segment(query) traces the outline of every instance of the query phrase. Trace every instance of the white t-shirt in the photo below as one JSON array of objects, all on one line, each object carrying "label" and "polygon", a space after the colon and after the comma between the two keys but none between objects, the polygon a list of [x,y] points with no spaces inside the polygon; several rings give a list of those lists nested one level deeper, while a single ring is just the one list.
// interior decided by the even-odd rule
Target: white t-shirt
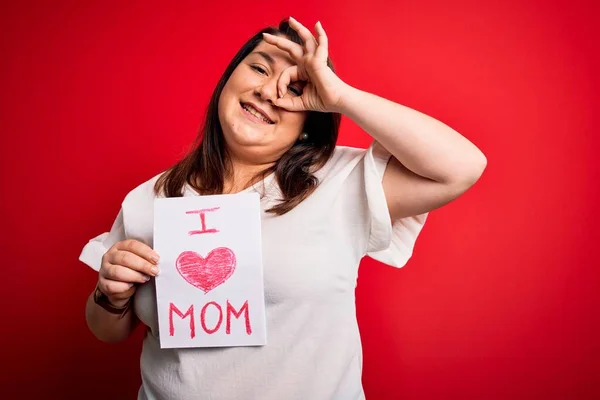
[{"label": "white t-shirt", "polygon": [[[261,192],[264,285],[268,342],[266,346],[250,347],[160,349],[154,284],[152,280],[138,288],[134,299],[135,312],[148,329],[143,345],[140,362],[142,382],[137,399],[216,400],[364,400],[361,378],[362,372],[362,347],[355,312],[355,290],[360,260],[366,255],[391,266],[402,267],[412,255],[414,245],[428,214],[400,219],[391,223],[381,181],[390,155],[383,147],[374,142],[367,150],[338,145],[332,158],[316,175],[320,182],[319,187],[306,199],[283,217],[263,212],[276,203],[280,193],[273,175],[249,189]],[[90,240],[83,249],[80,260],[96,270],[100,268],[101,256],[116,242],[130,237],[153,246],[153,209],[155,176],[130,192],[124,200],[119,214],[110,231]],[[198,196],[191,188],[187,188],[184,196]]]}]

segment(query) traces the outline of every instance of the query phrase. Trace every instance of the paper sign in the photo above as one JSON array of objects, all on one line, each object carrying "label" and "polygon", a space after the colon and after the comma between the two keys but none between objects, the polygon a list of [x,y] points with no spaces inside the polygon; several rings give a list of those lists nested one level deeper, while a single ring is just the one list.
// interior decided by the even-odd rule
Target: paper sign
[{"label": "paper sign", "polygon": [[161,348],[236,346],[265,345],[266,341],[260,210],[259,195],[255,193],[156,199],[154,207],[154,249],[160,254],[159,275],[155,278],[160,342]]}]

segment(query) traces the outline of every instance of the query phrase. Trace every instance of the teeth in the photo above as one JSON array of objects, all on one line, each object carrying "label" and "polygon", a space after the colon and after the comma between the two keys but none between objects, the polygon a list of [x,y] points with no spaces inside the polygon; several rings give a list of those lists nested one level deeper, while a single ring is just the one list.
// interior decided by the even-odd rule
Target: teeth
[{"label": "teeth", "polygon": [[270,124],[272,123],[271,121],[267,119],[253,107],[250,105],[244,104],[242,107],[247,111],[258,118]]}]

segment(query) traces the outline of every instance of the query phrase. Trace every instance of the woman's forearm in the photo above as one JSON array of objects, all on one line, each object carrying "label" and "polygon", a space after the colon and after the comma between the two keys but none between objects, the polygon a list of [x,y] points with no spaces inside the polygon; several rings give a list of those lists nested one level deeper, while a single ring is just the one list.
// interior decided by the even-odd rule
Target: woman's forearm
[{"label": "woman's forearm", "polygon": [[87,325],[91,332],[101,341],[112,343],[123,341],[129,337],[139,322],[139,321],[131,307],[122,317],[108,312],[94,302],[93,291],[88,298],[85,312]]},{"label": "woman's forearm", "polygon": [[338,111],[352,120],[384,147],[408,169],[419,175],[441,183],[451,183],[477,180],[485,168],[487,161],[483,153],[472,143],[453,129],[441,122],[418,111],[372,94],[347,86]]}]

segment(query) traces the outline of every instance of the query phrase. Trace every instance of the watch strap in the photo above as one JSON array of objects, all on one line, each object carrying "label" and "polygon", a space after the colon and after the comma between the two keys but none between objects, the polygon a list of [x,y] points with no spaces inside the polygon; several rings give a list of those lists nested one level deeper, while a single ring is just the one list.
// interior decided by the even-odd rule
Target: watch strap
[{"label": "watch strap", "polygon": [[108,312],[112,314],[119,315],[123,317],[130,308],[132,303],[133,296],[129,298],[128,302],[122,307],[118,307],[112,304],[108,298],[108,296],[101,291],[97,285],[94,291],[94,302]]}]

